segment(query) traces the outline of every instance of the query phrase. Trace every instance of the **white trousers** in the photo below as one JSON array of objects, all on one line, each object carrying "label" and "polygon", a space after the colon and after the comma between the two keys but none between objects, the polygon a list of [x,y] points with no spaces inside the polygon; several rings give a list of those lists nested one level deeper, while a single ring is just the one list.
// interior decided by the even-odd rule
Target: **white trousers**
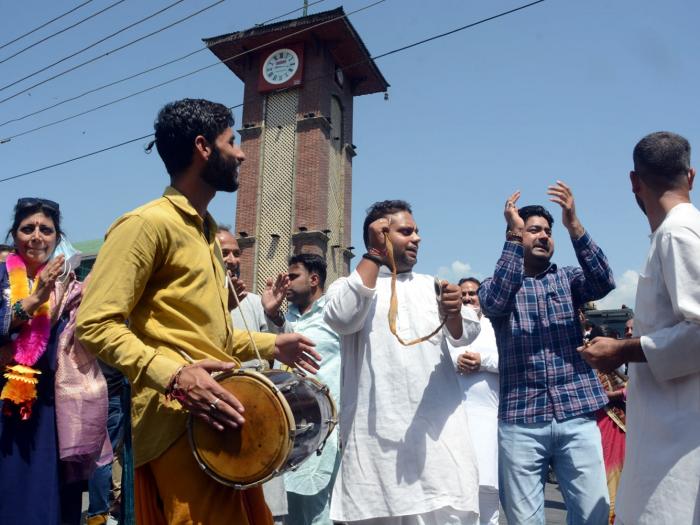
[{"label": "white trousers", "polygon": [[430,512],[421,514],[392,517],[385,517],[347,522],[347,525],[479,525],[479,519],[476,513],[468,512],[458,511],[450,507],[446,507]]}]

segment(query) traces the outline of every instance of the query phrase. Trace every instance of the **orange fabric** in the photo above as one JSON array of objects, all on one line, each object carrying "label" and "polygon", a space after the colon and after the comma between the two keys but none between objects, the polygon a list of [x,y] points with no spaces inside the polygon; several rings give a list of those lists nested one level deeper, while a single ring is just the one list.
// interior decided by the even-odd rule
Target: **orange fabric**
[{"label": "orange fabric", "polygon": [[243,491],[238,491],[217,482],[205,474],[197,464],[191,449],[186,435],[182,435],[168,450],[159,457],[135,470],[135,502],[136,522],[140,525],[218,525],[224,523],[234,525],[273,525],[272,516],[265,502],[261,486]]}]

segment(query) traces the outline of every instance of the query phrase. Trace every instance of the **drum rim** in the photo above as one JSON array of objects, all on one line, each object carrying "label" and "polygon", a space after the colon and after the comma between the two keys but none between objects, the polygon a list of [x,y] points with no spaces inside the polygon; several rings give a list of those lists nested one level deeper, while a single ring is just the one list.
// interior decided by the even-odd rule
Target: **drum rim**
[{"label": "drum rim", "polygon": [[294,439],[292,431],[296,424],[293,413],[286,399],[278,387],[260,371],[238,368],[218,375],[214,378],[219,382],[234,376],[242,376],[249,375],[261,380],[275,395],[281,402],[282,408],[286,418],[289,430],[286,441],[282,447],[284,452],[281,456],[282,460],[272,471],[269,475],[255,482],[245,483],[236,482],[223,477],[213,470],[202,458],[195,442],[194,431],[195,424],[206,424],[189,414],[187,421],[187,431],[191,450],[200,468],[209,476],[220,483],[238,490],[242,490],[260,485],[272,479],[284,465],[294,444]]}]

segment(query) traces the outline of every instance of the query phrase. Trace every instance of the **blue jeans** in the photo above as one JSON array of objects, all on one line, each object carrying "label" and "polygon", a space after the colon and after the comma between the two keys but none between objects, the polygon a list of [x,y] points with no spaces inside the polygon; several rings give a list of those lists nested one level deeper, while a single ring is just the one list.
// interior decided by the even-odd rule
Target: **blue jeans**
[{"label": "blue jeans", "polygon": [[[112,484],[112,462],[97,468],[91,477],[88,482],[89,503],[88,516],[108,513],[110,506],[110,499]],[[115,450],[123,438],[124,432],[124,415],[121,400],[121,396],[112,396],[108,398],[108,408],[107,429],[110,441]]]},{"label": "blue jeans", "polygon": [[499,490],[500,500],[509,525],[545,525],[544,488],[549,463],[554,468],[567,509],[567,525],[603,525],[608,523],[609,499],[602,450],[601,436],[595,420],[586,416],[561,421],[527,424],[514,424],[499,422]]}]

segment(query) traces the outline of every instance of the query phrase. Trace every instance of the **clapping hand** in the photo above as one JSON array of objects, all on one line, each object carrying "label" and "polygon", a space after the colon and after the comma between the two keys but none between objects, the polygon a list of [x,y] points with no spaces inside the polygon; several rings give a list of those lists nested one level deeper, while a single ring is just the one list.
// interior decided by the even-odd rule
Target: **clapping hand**
[{"label": "clapping hand", "polygon": [[576,214],[574,197],[570,187],[561,181],[557,181],[554,185],[548,187],[547,194],[551,196],[550,201],[558,204],[562,209],[562,223],[566,228],[573,239],[579,239],[585,232]]},{"label": "clapping hand", "polygon": [[286,296],[286,293],[289,286],[289,276],[285,273],[280,273],[274,281],[272,279],[268,279],[264,290],[261,296],[262,305],[266,315],[272,319],[277,319],[280,315],[280,307]]},{"label": "clapping hand", "polygon": [[521,195],[520,189],[515,192],[507,199],[504,210],[504,216],[507,224],[508,230],[521,236],[524,229],[524,222],[518,213],[517,202]]},{"label": "clapping hand", "polygon": [[463,374],[476,372],[480,370],[481,364],[481,358],[480,353],[476,352],[467,351],[458,356],[457,364],[457,368],[459,372]]},{"label": "clapping hand", "polygon": [[[232,284],[233,290],[229,286],[229,297],[228,302],[229,306],[229,310],[233,310],[238,306],[239,302],[243,301],[247,295],[246,284],[239,278],[234,276],[229,272],[227,272]],[[234,297],[234,292],[235,290],[236,297]],[[235,300],[237,296],[238,300]]]}]

